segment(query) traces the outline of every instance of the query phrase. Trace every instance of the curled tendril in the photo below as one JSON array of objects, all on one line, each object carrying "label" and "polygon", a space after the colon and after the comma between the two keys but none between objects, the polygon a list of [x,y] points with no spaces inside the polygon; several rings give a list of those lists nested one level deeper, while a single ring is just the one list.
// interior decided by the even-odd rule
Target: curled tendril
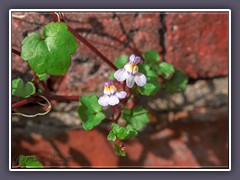
[{"label": "curled tendril", "polygon": [[56,14],[58,20],[56,21],[61,22],[62,19],[63,21],[64,14],[61,12],[54,12],[54,14]]},{"label": "curled tendril", "polygon": [[[15,112],[17,113],[12,113],[12,115],[20,115],[20,116],[32,118],[33,117],[45,115],[50,112],[50,111],[52,107],[52,106],[48,99],[45,97],[41,95],[37,95],[40,97],[44,99],[48,104],[48,106],[45,112],[41,113],[39,113],[31,115],[21,113]],[[38,105],[45,106],[45,104],[38,102],[36,103],[40,104]]]}]

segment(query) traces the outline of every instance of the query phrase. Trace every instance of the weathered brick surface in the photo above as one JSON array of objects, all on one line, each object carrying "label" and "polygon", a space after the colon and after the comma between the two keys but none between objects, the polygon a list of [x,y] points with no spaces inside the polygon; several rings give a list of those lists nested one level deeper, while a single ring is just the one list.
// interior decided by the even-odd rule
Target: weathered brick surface
[{"label": "weathered brick surface", "polygon": [[[110,13],[97,13],[92,12],[88,13],[65,13],[66,20],[71,26],[88,40],[100,51],[108,58],[112,61],[121,54],[132,55],[134,48],[138,49],[141,53],[149,49],[154,49],[161,53],[164,48],[166,51],[164,55],[165,60],[184,70],[191,78],[204,78],[220,76],[226,76],[228,72],[228,14],[192,13],[169,13],[165,15],[165,24],[161,24],[161,18],[159,13]],[[85,92],[85,90],[94,91],[99,88],[98,85],[105,81],[112,70],[98,57],[83,44],[79,42],[79,47],[76,54],[73,56],[72,63],[68,72],[65,77],[60,80],[60,85],[56,87],[56,91],[61,94],[68,93],[74,95]],[[28,33],[33,32],[40,32],[44,25],[54,20],[48,14],[31,13],[23,18],[13,18],[12,25],[12,46],[21,48],[21,42]],[[31,79],[30,72],[26,62],[21,62],[20,58],[14,55],[13,58],[13,78],[18,77],[23,77],[29,74],[27,80]],[[167,30],[163,36],[161,29],[165,25]],[[161,36],[165,38],[160,41]]]},{"label": "weathered brick surface", "polygon": [[[110,12],[108,13],[95,13],[92,12],[88,13],[66,13],[65,15],[67,23],[83,36],[108,58],[113,62],[115,58],[123,54],[129,55],[134,53],[134,49],[138,49],[141,53],[151,48],[158,50],[159,48],[159,35],[158,30],[160,26],[159,13],[147,13],[143,14],[131,13],[118,13],[114,14]],[[60,80],[61,84],[54,89],[60,94],[66,94],[66,92],[70,95],[78,95],[86,91],[94,91],[98,89],[100,84],[107,80],[108,76],[112,69],[107,65],[87,47],[82,43],[80,42],[77,52],[72,59],[72,63],[66,76]],[[53,20],[49,14],[38,14],[30,14],[21,19],[13,18],[12,25],[12,34],[13,46],[16,47],[21,48],[21,42],[28,33],[33,32],[40,32],[45,25]],[[18,63],[21,63],[20,59],[14,55],[13,58],[13,64],[14,78],[29,71],[27,63],[23,62],[24,69],[20,67]]]},{"label": "weathered brick surface", "polygon": [[226,168],[228,163],[227,128],[227,121],[224,119],[219,121],[210,123],[200,123],[184,124],[158,131],[147,132],[141,133],[139,137],[125,142],[126,148],[128,155],[124,158],[115,156],[115,154],[111,142],[107,141],[106,138],[108,131],[100,128],[95,128],[91,131],[75,130],[66,131],[50,137],[44,138],[36,134],[33,134],[29,137],[18,135],[14,136],[12,148],[12,165],[14,166],[18,164],[18,159],[19,155],[34,155],[43,163],[45,167],[70,167],[74,168],[83,167],[94,167],[99,168],[104,167],[113,168],[118,167],[141,166],[154,168],[185,168],[214,167],[222,166]]},{"label": "weathered brick surface", "polygon": [[166,35],[166,55],[165,57],[168,62],[172,63],[183,70],[192,78],[204,78],[220,76],[226,76],[228,73],[228,13],[216,13],[212,14],[208,13],[171,13],[166,15],[166,26],[167,30]]}]

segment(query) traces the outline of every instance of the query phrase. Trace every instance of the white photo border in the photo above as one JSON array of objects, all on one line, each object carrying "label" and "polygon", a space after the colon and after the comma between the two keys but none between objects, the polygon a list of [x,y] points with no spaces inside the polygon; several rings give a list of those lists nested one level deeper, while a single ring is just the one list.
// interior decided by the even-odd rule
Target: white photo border
[{"label": "white photo border", "polygon": [[[9,171],[231,171],[231,10],[229,9],[10,9],[9,12]],[[228,168],[221,169],[214,168],[205,168],[207,169],[201,168],[170,168],[149,168],[139,167],[139,169],[133,168],[103,168],[105,169],[97,168],[90,168],[88,169],[79,167],[78,169],[72,168],[67,168],[63,169],[59,167],[60,168],[36,169],[18,169],[12,168],[11,149],[11,128],[12,130],[11,118],[12,110],[11,105],[12,101],[11,88],[11,83],[12,71],[11,67],[12,61],[12,40],[11,35],[12,31],[11,27],[12,17],[12,12],[149,12],[147,13],[156,12],[174,12],[178,13],[183,12],[207,12],[211,13],[218,12],[228,12],[228,22],[229,20],[228,29],[229,51],[228,68],[228,92],[229,116],[228,143]]]}]

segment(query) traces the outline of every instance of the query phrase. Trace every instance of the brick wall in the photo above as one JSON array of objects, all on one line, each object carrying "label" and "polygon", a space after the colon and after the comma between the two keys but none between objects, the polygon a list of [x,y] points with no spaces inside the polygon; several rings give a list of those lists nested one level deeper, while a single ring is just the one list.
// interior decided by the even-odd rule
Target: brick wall
[{"label": "brick wall", "polygon": [[[228,13],[138,13],[133,12],[131,13],[95,13],[91,12],[89,13],[65,13],[66,22],[82,35],[109,59],[113,61],[117,57],[123,54],[129,55],[135,52],[143,52],[149,49],[157,50],[161,54],[162,60],[169,62],[186,72],[190,78],[196,79],[201,78],[209,78],[228,75]],[[59,92],[67,92],[71,94],[76,94],[83,93],[84,90],[95,91],[102,82],[106,80],[111,70],[106,64],[83,44],[79,42],[79,47],[76,54],[73,57],[71,66],[66,76],[60,80],[61,85],[57,88]],[[21,48],[21,42],[28,33],[33,32],[41,32],[42,28],[49,22],[53,21],[49,14],[38,14],[30,14],[21,19],[13,18],[12,25],[12,41],[13,46]],[[13,77],[29,72],[27,64],[22,63],[21,59],[14,55],[13,58]],[[20,61],[23,65],[19,66]]]}]

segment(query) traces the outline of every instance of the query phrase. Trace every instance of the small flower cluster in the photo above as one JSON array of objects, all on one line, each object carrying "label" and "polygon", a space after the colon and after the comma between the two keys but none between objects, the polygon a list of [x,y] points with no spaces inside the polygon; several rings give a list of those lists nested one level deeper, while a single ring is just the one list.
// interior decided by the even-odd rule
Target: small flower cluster
[{"label": "small flower cluster", "polygon": [[[132,54],[129,58],[129,62],[126,64],[125,64],[124,68],[118,70],[114,73],[114,77],[120,82],[124,82],[122,81],[126,80],[126,85],[130,88],[132,88],[133,87],[135,83],[139,86],[143,86],[145,85],[147,80],[145,75],[139,72],[138,73],[138,68],[137,64],[141,61],[141,58]],[[119,99],[123,99],[126,97],[127,93],[124,91],[123,91],[118,92],[112,81],[109,81],[104,84],[104,95],[99,98],[98,103],[103,106],[111,105],[112,106],[116,105],[119,103]]]}]

